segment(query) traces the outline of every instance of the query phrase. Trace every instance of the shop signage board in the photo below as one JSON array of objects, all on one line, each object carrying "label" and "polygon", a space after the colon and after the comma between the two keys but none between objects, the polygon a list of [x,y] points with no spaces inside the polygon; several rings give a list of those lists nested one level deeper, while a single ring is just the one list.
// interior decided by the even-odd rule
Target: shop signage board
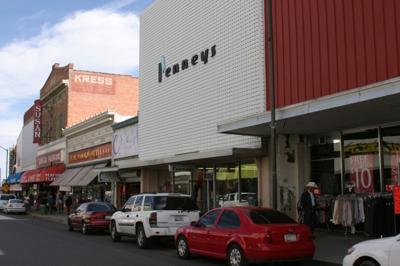
[{"label": "shop signage board", "polygon": [[105,158],[111,157],[112,151],[111,143],[105,143],[107,144],[102,144],[97,146],[73,152],[70,152],[68,156],[70,164],[83,162],[95,160]]},{"label": "shop signage board", "polygon": [[116,159],[138,155],[138,125],[137,124],[129,126],[116,130],[113,135],[112,150],[112,155],[113,159]]},{"label": "shop signage board", "polygon": [[36,164],[37,168],[39,168],[49,166],[56,163],[60,163],[61,161],[61,150],[57,150],[57,151],[52,152],[38,156],[36,158]]},{"label": "shop signage board", "polygon": [[374,154],[369,154],[367,155],[357,155],[349,157],[350,166],[351,180],[355,186],[355,192],[357,193],[370,192],[374,192],[374,176],[373,172],[374,164]]},{"label": "shop signage board", "polygon": [[42,101],[40,100],[35,100],[34,105],[34,120],[33,139],[33,143],[41,144],[41,134],[42,116]]},{"label": "shop signage board", "polygon": [[97,74],[82,72],[74,72],[72,79],[72,84],[71,89],[74,91],[87,93],[106,94],[115,94],[115,82],[112,76],[103,74]]},{"label": "shop signage board", "polygon": [[393,190],[393,196],[394,204],[395,214],[398,215],[400,214],[400,186],[395,186]]}]

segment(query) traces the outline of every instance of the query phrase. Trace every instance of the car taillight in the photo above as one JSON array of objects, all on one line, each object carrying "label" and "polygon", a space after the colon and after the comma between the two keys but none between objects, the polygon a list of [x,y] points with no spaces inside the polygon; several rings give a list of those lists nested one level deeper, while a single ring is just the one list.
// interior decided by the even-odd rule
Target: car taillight
[{"label": "car taillight", "polygon": [[157,213],[155,212],[153,212],[150,214],[149,221],[150,226],[156,226],[157,224]]},{"label": "car taillight", "polygon": [[267,233],[265,237],[265,239],[266,243],[271,244],[272,242],[272,237],[271,233]]},{"label": "car taillight", "polygon": [[9,207],[13,207],[13,205],[11,204],[9,204]]}]

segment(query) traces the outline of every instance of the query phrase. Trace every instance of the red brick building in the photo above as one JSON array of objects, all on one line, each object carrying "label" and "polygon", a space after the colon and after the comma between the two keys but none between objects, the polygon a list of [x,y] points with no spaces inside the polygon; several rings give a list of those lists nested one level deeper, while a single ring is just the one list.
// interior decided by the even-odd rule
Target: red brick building
[{"label": "red brick building", "polygon": [[138,109],[138,79],[128,75],[121,75],[77,70],[73,68],[73,63],[62,67],[55,63],[48,78],[40,92],[40,99],[42,102],[42,126],[41,143],[45,144],[55,140],[62,136],[62,129],[77,123],[84,119],[109,109],[119,114],[129,116],[137,115]]}]

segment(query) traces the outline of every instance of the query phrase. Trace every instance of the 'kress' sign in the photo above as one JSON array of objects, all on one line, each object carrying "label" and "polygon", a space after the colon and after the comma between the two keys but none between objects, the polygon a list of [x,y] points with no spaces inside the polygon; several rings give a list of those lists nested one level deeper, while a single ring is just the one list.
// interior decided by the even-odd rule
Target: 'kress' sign
[{"label": "'kress' sign", "polygon": [[191,58],[185,59],[172,65],[173,66],[166,66],[166,61],[164,56],[162,56],[159,64],[158,65],[158,82],[160,83],[162,82],[164,77],[167,78],[180,72],[190,68],[191,67],[195,66],[200,63],[198,62],[203,62],[203,64],[207,64],[209,60],[209,58],[211,58],[215,57],[216,53],[216,45],[213,45],[210,49],[206,49],[197,54],[193,55]]}]

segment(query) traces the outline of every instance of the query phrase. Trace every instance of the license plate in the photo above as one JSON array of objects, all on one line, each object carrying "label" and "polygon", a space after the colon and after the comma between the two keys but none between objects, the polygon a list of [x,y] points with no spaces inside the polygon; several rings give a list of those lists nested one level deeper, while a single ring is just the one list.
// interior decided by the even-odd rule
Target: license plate
[{"label": "license plate", "polygon": [[104,216],[105,220],[111,220],[111,216],[105,216],[105,218]]},{"label": "license plate", "polygon": [[175,216],[175,221],[183,221],[183,217],[181,216]]},{"label": "license plate", "polygon": [[297,241],[297,235],[295,234],[285,234],[284,237],[285,242],[293,242]]}]

